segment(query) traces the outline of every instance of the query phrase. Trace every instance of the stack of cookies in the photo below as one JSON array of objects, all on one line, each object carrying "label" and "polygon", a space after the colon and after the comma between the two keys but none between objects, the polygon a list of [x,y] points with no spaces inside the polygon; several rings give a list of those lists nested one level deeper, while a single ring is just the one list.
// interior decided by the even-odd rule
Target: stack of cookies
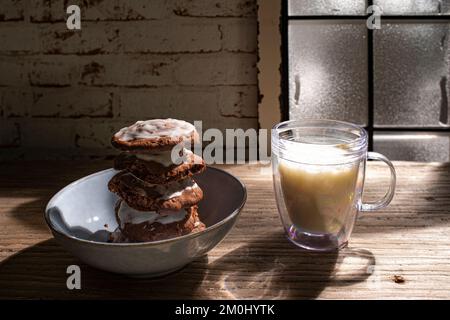
[{"label": "stack of cookies", "polygon": [[120,231],[120,237],[114,237],[113,241],[141,242],[162,240],[204,230],[205,225],[200,221],[196,206],[203,196],[202,190],[196,183],[192,176],[203,171],[205,167],[203,159],[182,146],[192,146],[198,139],[198,134],[192,124],[184,121],[173,119],[154,119],[145,121],[139,121],[128,127],[123,128],[112,137],[112,145],[123,152],[115,159],[114,168],[120,171],[109,182],[108,187],[110,191],[116,193],[120,198],[116,205],[116,215]]}]

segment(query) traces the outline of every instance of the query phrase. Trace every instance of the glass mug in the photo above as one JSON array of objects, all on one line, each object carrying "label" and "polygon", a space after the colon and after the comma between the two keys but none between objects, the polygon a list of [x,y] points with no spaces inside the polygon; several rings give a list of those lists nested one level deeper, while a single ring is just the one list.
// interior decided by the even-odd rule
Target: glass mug
[{"label": "glass mug", "polygon": [[[328,251],[338,249],[346,246],[359,212],[372,211],[383,208],[391,202],[395,191],[396,175],[393,165],[385,156],[375,152],[368,152],[368,135],[364,129],[354,124],[331,120],[292,120],[277,124],[272,131],[272,161],[273,177],[276,200],[281,219],[289,240],[301,248],[319,251]],[[362,203],[362,197],[367,159],[380,160],[387,164],[390,169],[391,177],[389,189],[383,198],[373,203]]]}]

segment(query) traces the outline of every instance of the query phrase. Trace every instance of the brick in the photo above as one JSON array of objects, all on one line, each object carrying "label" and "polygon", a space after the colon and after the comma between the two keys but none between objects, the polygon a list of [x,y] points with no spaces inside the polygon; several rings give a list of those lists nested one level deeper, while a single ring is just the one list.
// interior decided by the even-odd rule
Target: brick
[{"label": "brick", "polygon": [[[116,0],[90,0],[86,1],[77,1],[82,3],[81,6],[84,19],[89,20],[128,20],[126,21],[135,20],[142,20],[161,19],[167,17],[170,13],[167,1],[159,1],[137,0],[130,1]],[[83,6],[84,2],[88,5]],[[78,2],[75,0],[74,4]]]},{"label": "brick", "polygon": [[80,80],[81,71],[81,67],[84,63],[84,59],[76,56],[58,56],[53,56],[34,57],[27,59],[25,70],[27,73],[29,84],[33,86],[53,86],[57,87],[66,86],[76,83]]},{"label": "brick", "polygon": [[1,44],[0,51],[5,52],[24,53],[37,52],[41,51],[42,47],[38,28],[36,26],[23,22],[6,22],[1,25],[0,31],[0,42]]},{"label": "brick", "polygon": [[61,89],[57,89],[34,90],[33,97],[33,104],[31,110],[32,117],[77,118],[83,117],[100,118],[98,117],[111,118],[113,115],[112,104],[113,98],[113,94],[107,90],[95,89],[67,88]]},{"label": "brick", "polygon": [[0,118],[4,117],[5,112],[4,109],[4,103],[5,105],[3,93],[0,93]]},{"label": "brick", "polygon": [[58,119],[38,119],[24,119],[20,122],[21,130],[21,145],[26,148],[62,149],[73,147],[74,135],[74,120]]},{"label": "brick", "polygon": [[[256,101],[257,90],[256,86],[241,87],[183,87],[140,89],[131,89],[121,92],[120,105],[120,119],[129,119],[129,124],[140,119],[145,119],[159,117],[178,117],[191,122],[202,119],[204,128],[217,128],[221,130],[243,126],[243,128],[257,128],[257,105]],[[231,111],[224,112],[222,109],[231,105]],[[233,109],[236,101],[239,108],[236,110]]]},{"label": "brick", "polygon": [[24,59],[12,56],[0,56],[0,86],[23,85],[28,83],[27,67],[27,63]]},{"label": "brick", "polygon": [[15,122],[8,120],[0,120],[0,147],[4,148],[9,147],[15,147],[19,146],[21,141],[20,130],[19,124]]},{"label": "brick", "polygon": [[[137,20],[146,20],[163,19],[168,17],[172,14],[180,16],[207,17],[244,17],[248,16],[255,17],[257,12],[256,0],[162,0],[158,1],[138,0],[129,1],[117,0],[74,0],[69,2],[80,6],[82,21],[115,20],[122,20],[126,21]],[[69,3],[65,0],[6,0],[6,5],[1,9],[6,8],[2,14],[4,20],[28,19],[33,22],[46,22],[65,21],[67,17],[66,10]]]},{"label": "brick", "polygon": [[167,87],[158,88],[127,90],[121,93],[120,102],[120,117],[134,120],[160,117],[165,118],[174,116],[191,121],[208,117],[212,115],[212,110],[217,110],[217,88],[189,88]]},{"label": "brick", "polygon": [[221,35],[218,24],[208,19],[182,19],[175,22],[171,20],[160,21],[110,22],[85,22],[81,30],[67,30],[65,23],[49,24],[8,23],[5,27],[0,28],[0,40],[2,44],[1,52],[14,53],[19,52],[28,53],[69,54],[93,54],[126,52],[131,53],[147,53],[151,52],[158,53],[167,52],[171,53],[184,52],[209,52],[221,50]]},{"label": "brick", "polygon": [[26,20],[33,22],[52,22],[59,21],[63,22],[66,18],[66,7],[64,4],[67,0],[25,0],[21,1],[21,5],[26,15]]},{"label": "brick", "polygon": [[[83,21],[93,21],[122,20],[126,21],[137,20],[143,20],[162,19],[170,15],[170,7],[165,3],[168,1],[159,1],[137,0],[130,1],[116,0],[72,0],[70,4],[79,5],[81,10],[82,27],[83,29]],[[67,19],[66,9],[69,4],[67,0],[34,0],[34,9],[29,11],[31,21],[42,22],[47,22],[62,21]]]},{"label": "brick", "polygon": [[115,121],[95,119],[45,119],[35,118],[33,119],[24,119],[20,121],[22,137],[22,146],[26,148],[40,148],[46,150],[55,150],[60,149],[60,153],[66,153],[75,155],[79,153],[86,155],[92,150],[97,155],[102,149],[104,154],[111,154],[112,147],[110,141],[112,134],[127,124],[122,121]]},{"label": "brick", "polygon": [[210,128],[216,128],[220,130],[224,133],[226,129],[230,129],[241,128],[245,130],[252,128],[258,128],[258,122],[257,118],[246,118],[226,117],[222,117],[218,116],[216,117],[212,117],[209,119],[203,121],[203,130]]},{"label": "brick", "polygon": [[117,122],[105,121],[91,121],[87,122],[83,121],[84,122],[77,122],[75,126],[75,137],[74,144],[76,148],[83,149],[102,149],[106,151],[113,149],[110,142],[112,135],[120,129],[130,124],[124,121]]},{"label": "brick", "polygon": [[33,56],[28,57],[0,56],[0,67],[2,71],[0,75],[0,85],[8,86],[13,85],[24,85],[29,84],[33,86],[52,87],[61,87],[81,84],[89,86],[161,86],[172,85],[174,81],[173,73],[179,57],[175,56],[151,55],[122,55],[109,55],[87,56],[67,55]]},{"label": "brick", "polygon": [[66,86],[77,84],[100,86],[162,86],[173,85],[175,80],[179,85],[255,85],[257,81],[256,58],[255,54],[239,53],[210,53],[206,54],[158,55],[121,55],[75,56],[70,55],[64,56],[57,55],[51,56],[18,58],[14,57],[0,57],[0,66],[5,66],[7,70],[11,71],[10,75],[3,73],[0,77],[0,85],[22,84],[27,81],[34,86]]},{"label": "brick", "polygon": [[82,11],[82,31],[68,31],[65,24],[67,0],[6,0],[2,5],[0,36],[0,140],[11,146],[16,146],[9,154],[27,159],[50,158],[86,158],[115,154],[109,143],[112,134],[122,127],[140,119],[159,117],[178,117],[189,121],[202,120],[205,129],[213,127],[223,131],[227,128],[257,128],[257,124],[256,13],[256,1],[232,0],[162,0],[158,1],[138,0],[131,1],[111,0],[75,0],[70,3],[80,3]]},{"label": "brick", "polygon": [[15,147],[6,149],[8,147],[1,149],[0,150],[0,161],[3,162],[10,162],[24,159],[23,152],[24,154],[24,152],[23,148],[19,147]]},{"label": "brick", "polygon": [[173,10],[176,15],[183,16],[208,17],[231,17],[256,16],[257,8],[256,0],[173,0]]},{"label": "brick", "polygon": [[121,46],[119,39],[119,32],[120,26],[116,24],[92,22],[84,23],[81,30],[68,30],[65,24],[40,24],[35,27],[39,32],[38,38],[41,40],[42,48],[39,48],[39,52],[54,54],[67,54],[71,53],[84,54],[95,54],[117,52],[120,50]]},{"label": "brick", "polygon": [[209,19],[178,19],[174,20],[154,21],[146,21],[130,22],[120,28],[120,37],[124,52],[150,52],[159,53],[166,52],[170,53],[183,52],[206,52],[219,51],[221,48],[221,35],[217,23]]},{"label": "brick", "polygon": [[33,96],[31,92],[26,88],[7,88],[9,87],[0,89],[0,94],[2,97],[2,104],[4,117],[10,118],[17,117],[24,117],[28,116],[31,107],[33,102]]},{"label": "brick", "polygon": [[[80,5],[82,21],[123,20],[127,21],[136,20],[151,20],[168,18],[172,14],[180,16],[207,17],[255,17],[257,12],[256,0],[162,0],[158,1],[138,0],[129,1],[117,0],[74,0],[69,3]],[[40,22],[46,22],[63,21],[67,18],[66,9],[68,4],[66,0],[39,0],[27,1],[21,0],[19,5],[13,7],[7,10],[13,12],[18,10],[27,12],[31,21]]]},{"label": "brick", "polygon": [[252,54],[236,53],[217,53],[219,54],[191,55],[184,55],[179,59],[175,68],[175,78],[178,84],[183,85],[240,85],[244,84],[248,85],[257,84],[256,56]]},{"label": "brick", "polygon": [[4,23],[0,29],[0,39],[2,46],[0,51],[6,53],[48,53],[52,54],[65,53],[74,53],[87,54],[117,52],[122,48],[119,39],[119,26],[116,24],[91,22],[84,24],[83,30],[67,30],[65,23],[49,24],[8,23]]},{"label": "brick", "polygon": [[24,0],[2,0],[1,7],[0,17],[0,21],[12,21],[23,20],[24,18],[24,11],[23,6],[26,1]]},{"label": "brick", "polygon": [[257,23],[256,19],[227,18],[228,19],[220,19],[220,26],[222,33],[222,45],[223,49],[228,51],[247,52],[257,52]]},{"label": "brick", "polygon": [[224,87],[220,88],[219,103],[219,107],[221,115],[229,117],[236,117],[240,118],[247,117],[252,117],[257,118],[258,114],[257,106],[258,104],[258,90],[257,86],[233,86],[231,87]]},{"label": "brick", "polygon": [[99,56],[94,58],[89,62],[85,62],[81,69],[81,77],[79,83],[86,85],[113,86],[158,86],[171,85],[173,82],[173,69],[176,59],[170,57],[158,56],[136,56],[113,55],[109,56]]}]

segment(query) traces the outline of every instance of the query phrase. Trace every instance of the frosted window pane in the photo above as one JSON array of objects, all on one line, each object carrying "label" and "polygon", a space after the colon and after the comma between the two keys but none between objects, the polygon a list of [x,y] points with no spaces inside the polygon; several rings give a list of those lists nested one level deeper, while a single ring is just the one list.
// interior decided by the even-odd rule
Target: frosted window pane
[{"label": "frosted window pane", "polygon": [[289,0],[288,5],[288,9],[289,15],[365,15],[366,5],[366,0]]},{"label": "frosted window pane", "polygon": [[449,56],[449,23],[394,23],[382,22],[381,29],[374,32],[374,120],[376,126],[386,126],[390,125],[407,126],[438,127],[449,123],[448,104],[449,80],[448,82],[449,68],[448,60]]},{"label": "frosted window pane", "polygon": [[424,161],[424,162],[433,161],[437,161],[441,162],[450,161],[450,133],[433,133],[421,132],[417,133],[411,132],[398,133],[388,132],[374,133],[374,150],[385,155],[391,160]]},{"label": "frosted window pane", "polygon": [[426,15],[429,14],[431,15],[436,14],[450,14],[450,0],[374,0],[373,3],[381,7],[384,15],[401,14],[411,15],[418,14]]},{"label": "frosted window pane", "polygon": [[289,25],[289,114],[291,119],[314,118],[324,118],[351,121],[363,125],[367,124],[367,103],[368,99],[367,70],[367,30],[365,22],[333,21],[320,21],[291,21]]}]

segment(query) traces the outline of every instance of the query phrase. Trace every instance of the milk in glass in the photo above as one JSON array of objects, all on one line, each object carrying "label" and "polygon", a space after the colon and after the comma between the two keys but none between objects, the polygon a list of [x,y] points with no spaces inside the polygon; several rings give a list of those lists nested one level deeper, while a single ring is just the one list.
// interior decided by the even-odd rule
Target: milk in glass
[{"label": "milk in glass", "polygon": [[339,145],[325,145],[303,144],[295,144],[295,151],[291,147],[289,158],[280,158],[278,166],[283,197],[290,218],[295,228],[306,232],[317,233],[336,233],[346,226],[352,223],[356,216],[358,194],[362,189],[362,178],[363,174],[359,175],[360,167],[360,160],[344,161],[347,150]]}]

